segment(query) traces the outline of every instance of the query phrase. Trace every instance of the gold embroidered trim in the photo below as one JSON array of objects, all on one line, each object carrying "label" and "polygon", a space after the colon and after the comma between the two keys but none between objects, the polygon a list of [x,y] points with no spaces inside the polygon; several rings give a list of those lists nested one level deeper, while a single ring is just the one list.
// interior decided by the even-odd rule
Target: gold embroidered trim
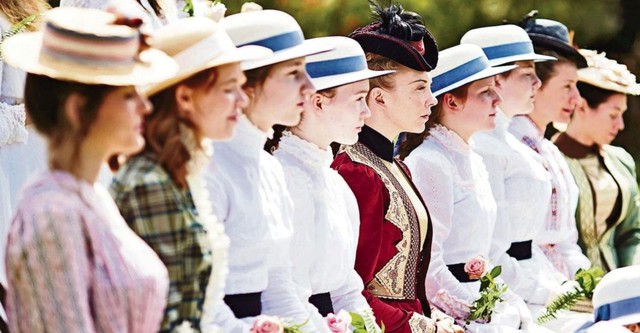
[{"label": "gold embroidered trim", "polygon": [[402,232],[402,239],[396,246],[398,253],[379,271],[375,273],[374,279],[367,284],[366,289],[377,297],[391,299],[413,299],[417,297],[416,285],[418,269],[417,265],[420,252],[420,232],[418,218],[407,194],[392,173],[374,153],[361,143],[357,143],[340,150],[347,154],[353,161],[370,167],[379,175],[389,193],[390,203],[384,218],[389,221]]}]

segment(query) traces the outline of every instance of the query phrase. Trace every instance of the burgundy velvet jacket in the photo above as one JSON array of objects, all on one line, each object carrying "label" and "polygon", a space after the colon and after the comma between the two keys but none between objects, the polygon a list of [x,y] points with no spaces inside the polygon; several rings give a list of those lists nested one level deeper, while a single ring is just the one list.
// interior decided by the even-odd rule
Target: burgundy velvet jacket
[{"label": "burgundy velvet jacket", "polygon": [[424,245],[420,247],[420,225],[411,201],[402,187],[383,161],[397,163],[423,204],[422,199],[411,181],[408,170],[401,161],[393,158],[393,143],[371,128],[365,126],[360,134],[358,143],[352,146],[343,146],[332,164],[333,168],[344,178],[356,196],[359,205],[360,219],[360,227],[355,269],[362,278],[365,286],[363,293],[374,313],[379,324],[384,323],[387,333],[409,333],[416,331],[415,323],[410,320],[414,313],[430,315],[429,305],[426,299],[424,283],[430,259],[432,236],[432,227],[429,221]]}]

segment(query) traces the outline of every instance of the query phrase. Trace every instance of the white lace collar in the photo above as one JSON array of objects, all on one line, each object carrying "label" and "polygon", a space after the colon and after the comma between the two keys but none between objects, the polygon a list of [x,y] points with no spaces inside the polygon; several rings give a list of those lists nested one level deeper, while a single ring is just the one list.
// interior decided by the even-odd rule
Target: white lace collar
[{"label": "white lace collar", "polygon": [[279,148],[284,152],[288,153],[295,157],[305,164],[315,168],[325,168],[329,167],[333,160],[333,156],[330,147],[322,149],[316,145],[297,136],[286,130],[283,135],[279,144]]},{"label": "white lace collar", "polygon": [[513,118],[509,126],[510,131],[519,139],[524,137],[528,137],[534,140],[539,143],[544,139],[543,132],[540,131],[531,118],[525,115],[520,115]]},{"label": "white lace collar", "polygon": [[258,154],[262,151],[267,139],[272,136],[272,133],[264,132],[254,125],[245,115],[240,115],[234,136],[228,143],[237,151],[242,154],[250,156],[254,156]]},{"label": "white lace collar", "polygon": [[471,139],[469,143],[465,142],[457,133],[449,129],[442,125],[438,124],[429,130],[429,135],[444,145],[446,149],[458,152],[466,155],[470,154],[473,143]]}]

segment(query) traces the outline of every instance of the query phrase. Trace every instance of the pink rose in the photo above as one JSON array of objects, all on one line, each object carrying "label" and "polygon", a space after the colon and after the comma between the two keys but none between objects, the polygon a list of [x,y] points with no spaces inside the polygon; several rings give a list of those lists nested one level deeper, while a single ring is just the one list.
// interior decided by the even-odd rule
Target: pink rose
[{"label": "pink rose", "polygon": [[263,315],[259,315],[255,320],[252,329],[251,327],[250,333],[284,333],[284,328],[281,322],[277,317],[272,317]]},{"label": "pink rose", "polygon": [[332,313],[328,314],[326,318],[327,322],[329,328],[332,333],[345,333],[349,332],[349,326],[351,323],[351,317],[345,310],[340,310],[337,316]]},{"label": "pink rose", "polygon": [[464,270],[468,275],[470,280],[477,280],[483,277],[485,273],[486,264],[486,260],[481,256],[477,256],[465,264]]}]

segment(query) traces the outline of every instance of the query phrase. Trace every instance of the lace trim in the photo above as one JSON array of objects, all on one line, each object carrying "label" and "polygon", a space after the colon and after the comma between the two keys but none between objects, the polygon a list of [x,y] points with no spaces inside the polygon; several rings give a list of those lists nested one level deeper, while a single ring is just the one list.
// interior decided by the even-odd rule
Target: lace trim
[{"label": "lace trim", "polygon": [[278,148],[298,158],[303,163],[316,168],[324,168],[329,167],[334,158],[329,147],[327,149],[323,149],[314,144],[295,135],[288,131],[284,132],[280,144]]},{"label": "lace trim", "polygon": [[28,132],[25,125],[26,117],[24,106],[24,104],[12,105],[4,103],[0,103],[0,147],[3,146],[15,143],[25,143],[28,137]]},{"label": "lace trim", "polygon": [[380,327],[376,324],[376,320],[372,310],[369,306],[366,308],[360,309],[358,312],[362,317],[364,321],[365,327],[367,331],[367,333],[381,333],[381,331]]},{"label": "lace trim", "polygon": [[412,333],[437,333],[437,327],[432,319],[414,312],[409,321],[409,325]]},{"label": "lace trim", "polygon": [[437,304],[440,309],[457,320],[464,320],[469,316],[471,304],[458,298],[450,294],[446,289],[440,289],[436,294],[433,301]]},{"label": "lace trim", "polygon": [[438,124],[429,130],[429,135],[435,139],[442,143],[445,148],[465,154],[469,154],[471,152],[471,148],[470,144],[466,142],[455,132],[449,129],[442,125]]},{"label": "lace trim", "polygon": [[211,273],[205,293],[201,323],[214,322],[215,318],[215,307],[223,301],[225,281],[228,273],[228,251],[230,240],[224,231],[224,227],[214,215],[204,177],[201,177],[201,171],[207,164],[212,154],[213,150],[211,142],[207,139],[200,143],[203,149],[197,149],[193,132],[186,125],[180,124],[181,135],[181,139],[192,153],[192,158],[188,165],[189,173],[187,177],[187,182],[201,222],[209,236],[212,259],[212,268]]}]

